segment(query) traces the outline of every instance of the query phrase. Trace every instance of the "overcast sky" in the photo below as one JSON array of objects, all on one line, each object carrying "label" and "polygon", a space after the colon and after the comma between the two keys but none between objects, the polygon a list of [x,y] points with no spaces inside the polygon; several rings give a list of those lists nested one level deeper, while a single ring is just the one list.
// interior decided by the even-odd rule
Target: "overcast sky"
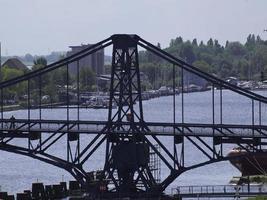
[{"label": "overcast sky", "polygon": [[82,43],[93,43],[101,40],[115,33],[136,33],[145,39],[154,43],[160,42],[164,48],[169,44],[171,38],[181,36],[186,39],[191,39],[196,38],[205,42],[211,37],[218,39],[220,43],[224,44],[226,40],[244,42],[249,33],[253,33],[259,35],[267,41],[267,32],[262,31],[267,28],[267,0],[0,0],[0,40],[2,43],[2,55],[23,55],[27,53],[36,54],[47,54],[53,51],[66,51],[70,45],[78,45]]}]

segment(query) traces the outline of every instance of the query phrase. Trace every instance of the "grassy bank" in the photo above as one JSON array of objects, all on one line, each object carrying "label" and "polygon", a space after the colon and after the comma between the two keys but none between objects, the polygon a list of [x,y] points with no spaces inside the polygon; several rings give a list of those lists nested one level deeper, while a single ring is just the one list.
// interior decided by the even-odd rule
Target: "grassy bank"
[{"label": "grassy bank", "polygon": [[261,183],[265,183],[266,185],[267,181],[267,176],[266,176],[260,175],[262,176],[251,176],[250,179],[251,182]]},{"label": "grassy bank", "polygon": [[23,107],[21,105],[17,104],[15,105],[3,106],[3,111],[5,112],[9,111],[13,111],[21,109],[23,109]]},{"label": "grassy bank", "polygon": [[259,197],[248,198],[247,200],[267,200],[267,196],[257,196]]},{"label": "grassy bank", "polygon": [[249,181],[250,183],[263,184],[267,184],[267,176],[265,175],[253,175],[255,176],[251,176],[247,177],[248,176],[240,177],[234,177],[230,180],[230,184],[240,184],[240,180],[241,182],[243,181],[244,183],[244,180],[246,184],[249,177]]}]

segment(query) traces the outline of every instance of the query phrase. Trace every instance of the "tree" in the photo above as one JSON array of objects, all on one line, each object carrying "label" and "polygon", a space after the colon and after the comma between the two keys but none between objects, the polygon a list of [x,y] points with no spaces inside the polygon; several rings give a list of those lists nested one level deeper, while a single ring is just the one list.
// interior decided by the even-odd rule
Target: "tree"
[{"label": "tree", "polygon": [[192,42],[193,47],[194,46],[198,46],[197,39],[195,37]]},{"label": "tree", "polygon": [[26,54],[25,57],[25,61],[30,63],[33,62],[34,58],[31,54]]},{"label": "tree", "polygon": [[210,38],[207,43],[207,44],[209,47],[213,47],[214,44],[212,38]]},{"label": "tree", "polygon": [[227,48],[229,44],[229,41],[227,39],[225,46],[225,48]]},{"label": "tree", "polygon": [[227,45],[226,50],[227,52],[228,50],[228,53],[234,56],[244,56],[246,54],[246,50],[243,45],[239,42],[231,42]]},{"label": "tree", "polygon": [[23,75],[23,71],[18,69],[12,68],[8,67],[10,66],[5,66],[3,67],[2,68],[2,75],[3,81],[4,81],[15,78],[16,77]]},{"label": "tree", "polygon": [[218,40],[214,40],[214,51],[215,55],[217,55],[223,52],[224,49],[223,48],[219,43]]},{"label": "tree", "polygon": [[230,76],[232,76],[235,74],[232,74],[232,67],[231,63],[226,60],[223,60],[220,64],[219,68],[219,72],[218,73],[221,78],[226,78]]},{"label": "tree", "polygon": [[[26,92],[27,83],[25,82],[20,82],[20,83],[13,85],[9,87],[4,90],[4,98],[7,99],[11,99],[15,100],[17,99]],[[2,75],[3,81],[6,81],[17,77],[20,76],[21,76],[25,73],[21,70],[20,70],[13,68],[9,68],[8,66],[4,66],[3,68],[2,66]]]},{"label": "tree", "polygon": [[[32,67],[31,71],[35,71],[40,69],[46,66],[47,64],[47,62],[45,58],[44,57],[40,57],[34,60],[34,65]],[[42,87],[44,87],[49,84],[49,83],[51,79],[51,74],[54,72],[51,72],[41,75],[42,85]],[[32,87],[36,89],[39,88],[40,81],[39,77],[37,77],[32,80],[33,82]]]},{"label": "tree", "polygon": [[[63,86],[67,84],[67,81],[69,81],[68,84],[72,84],[73,80],[73,78],[70,73],[69,71],[69,74],[67,74],[67,67],[65,66],[66,67],[62,67],[57,69],[52,72],[52,79],[55,84],[61,86]],[[67,77],[68,76],[68,79]]]},{"label": "tree", "polygon": [[180,55],[178,55],[187,61],[187,62],[191,64],[195,61],[196,57],[194,52],[193,49],[192,45],[188,42],[185,43],[181,46]]},{"label": "tree", "polygon": [[194,66],[201,70],[202,71],[209,73],[212,73],[212,67],[206,62],[202,60],[198,61],[196,61],[193,63],[193,67]]},{"label": "tree", "polygon": [[[188,41],[184,42],[183,38],[179,37],[172,39],[168,48],[163,49],[174,56],[183,58],[187,63],[192,64],[204,71],[211,73],[215,73],[218,77],[223,78],[230,76],[234,76],[243,79],[247,79],[260,80],[262,72],[267,75],[267,41],[262,40],[259,36],[255,36],[254,34],[250,34],[247,38],[245,45],[239,42],[229,42],[227,39],[225,46],[221,45],[218,40],[210,38],[206,44],[202,41],[198,44],[197,39],[193,39],[193,41]],[[142,69],[147,75],[150,82],[156,85],[167,84],[170,73],[166,63],[162,59],[158,65],[155,59],[148,59],[150,55],[144,50],[140,55],[142,63]],[[158,68],[154,68],[152,67],[161,66]],[[156,69],[156,77],[155,74],[155,69]]]},{"label": "tree", "polygon": [[238,73],[240,78],[244,80],[248,80],[250,75],[250,69],[248,61],[245,59],[240,59],[239,61],[238,59],[236,66],[237,70],[237,74]]},{"label": "tree", "polygon": [[39,66],[43,67],[47,66],[47,62],[46,58],[42,57],[40,57],[34,60],[34,66]]},{"label": "tree", "polygon": [[173,40],[172,38],[170,45],[171,46],[175,46],[179,45],[183,43],[183,41],[182,37],[177,37],[177,38]]},{"label": "tree", "polygon": [[256,43],[255,36],[254,34],[249,34],[249,37],[248,35],[247,40],[245,44],[246,48],[250,51],[254,49]]},{"label": "tree", "polygon": [[[156,63],[161,61],[161,58],[153,53],[154,52],[147,51],[147,61],[152,63]],[[161,47],[160,43],[157,43],[157,48],[161,49]]]},{"label": "tree", "polygon": [[94,71],[89,67],[82,67],[80,70],[80,79],[81,89],[88,90],[92,90],[92,87],[95,83],[96,85],[96,77]]}]

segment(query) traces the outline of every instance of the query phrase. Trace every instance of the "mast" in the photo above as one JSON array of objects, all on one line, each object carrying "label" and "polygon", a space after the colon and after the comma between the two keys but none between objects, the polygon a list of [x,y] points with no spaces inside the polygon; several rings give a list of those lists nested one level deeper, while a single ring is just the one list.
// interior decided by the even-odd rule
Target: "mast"
[{"label": "mast", "polygon": [[2,57],[1,52],[2,54],[1,47],[1,41],[0,43],[0,82],[2,82]]}]

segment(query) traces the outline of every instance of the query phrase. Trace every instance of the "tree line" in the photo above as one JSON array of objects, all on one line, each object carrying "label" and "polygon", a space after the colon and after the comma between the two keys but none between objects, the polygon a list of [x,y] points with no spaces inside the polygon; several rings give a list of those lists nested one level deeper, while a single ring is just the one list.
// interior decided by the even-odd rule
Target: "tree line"
[{"label": "tree line", "polygon": [[[259,36],[255,36],[254,34],[250,34],[247,39],[244,45],[239,42],[232,42],[226,41],[225,45],[221,45],[216,39],[209,39],[206,44],[202,41],[198,42],[197,39],[184,41],[181,36],[171,40],[169,46],[163,50],[173,55],[182,59],[188,63],[206,72],[223,79],[233,76],[238,78],[241,80],[254,80],[258,81],[267,79],[267,41],[262,40]],[[172,67],[155,55],[147,51],[142,51],[140,54],[140,68],[148,77],[152,85],[158,86],[163,84],[168,85],[170,82],[172,75]],[[160,48],[160,44],[156,45]],[[179,77],[176,78],[179,82]]]},{"label": "tree line", "polygon": [[[53,102],[59,101],[62,96],[66,96],[67,85],[69,85],[69,92],[73,91],[76,93],[78,83],[77,82],[78,79],[77,74],[71,74],[67,69],[67,65],[37,77],[30,79],[29,84],[27,81],[21,82],[12,86],[8,87],[4,89],[3,94],[4,99],[11,100],[11,99],[17,102],[22,102],[27,103],[28,96],[28,84],[30,89],[30,98],[33,104],[38,104],[39,99],[46,95],[45,101]],[[12,68],[12,66],[3,66],[1,69],[1,75],[2,81],[6,81],[11,79],[36,70],[43,68],[47,66],[47,61],[44,57],[40,57],[34,60],[34,64],[31,69],[22,69]],[[82,91],[91,91],[95,90],[96,79],[95,72],[89,67],[81,67],[79,74],[79,89]],[[43,103],[49,103],[45,102]]]},{"label": "tree line", "polygon": [[[241,80],[263,80],[267,79],[267,41],[262,40],[259,36],[255,36],[254,34],[250,34],[244,44],[237,42],[232,42],[226,41],[225,45],[221,45],[216,39],[210,39],[205,43],[196,39],[184,41],[181,36],[171,40],[169,46],[163,50],[173,55],[180,58],[206,72],[223,79],[232,76],[239,78]],[[151,89],[157,89],[161,86],[166,85],[172,85],[173,70],[171,65],[166,62],[152,53],[147,51],[139,51],[140,70],[146,78],[142,79],[142,87],[144,90]],[[67,76],[67,68],[63,67],[41,76],[42,95],[47,95],[55,100],[59,99],[59,94],[66,90],[67,78],[71,90],[77,89],[77,75],[69,73]],[[1,78],[4,81],[47,66],[47,60],[43,57],[39,57],[34,60],[33,68],[25,70],[15,69],[10,66],[3,66]],[[80,67],[79,88],[83,91],[96,91],[97,84],[95,72],[89,67]],[[10,99],[18,99],[27,93],[27,81],[5,89],[3,98]],[[39,78],[33,78],[30,83],[31,90],[33,91],[32,97],[37,96],[40,83]],[[178,70],[175,75],[177,84],[180,82],[180,76]],[[107,74],[110,70],[110,66],[105,66]],[[105,87],[105,92],[109,89]],[[159,43],[156,45],[161,48]]]}]

